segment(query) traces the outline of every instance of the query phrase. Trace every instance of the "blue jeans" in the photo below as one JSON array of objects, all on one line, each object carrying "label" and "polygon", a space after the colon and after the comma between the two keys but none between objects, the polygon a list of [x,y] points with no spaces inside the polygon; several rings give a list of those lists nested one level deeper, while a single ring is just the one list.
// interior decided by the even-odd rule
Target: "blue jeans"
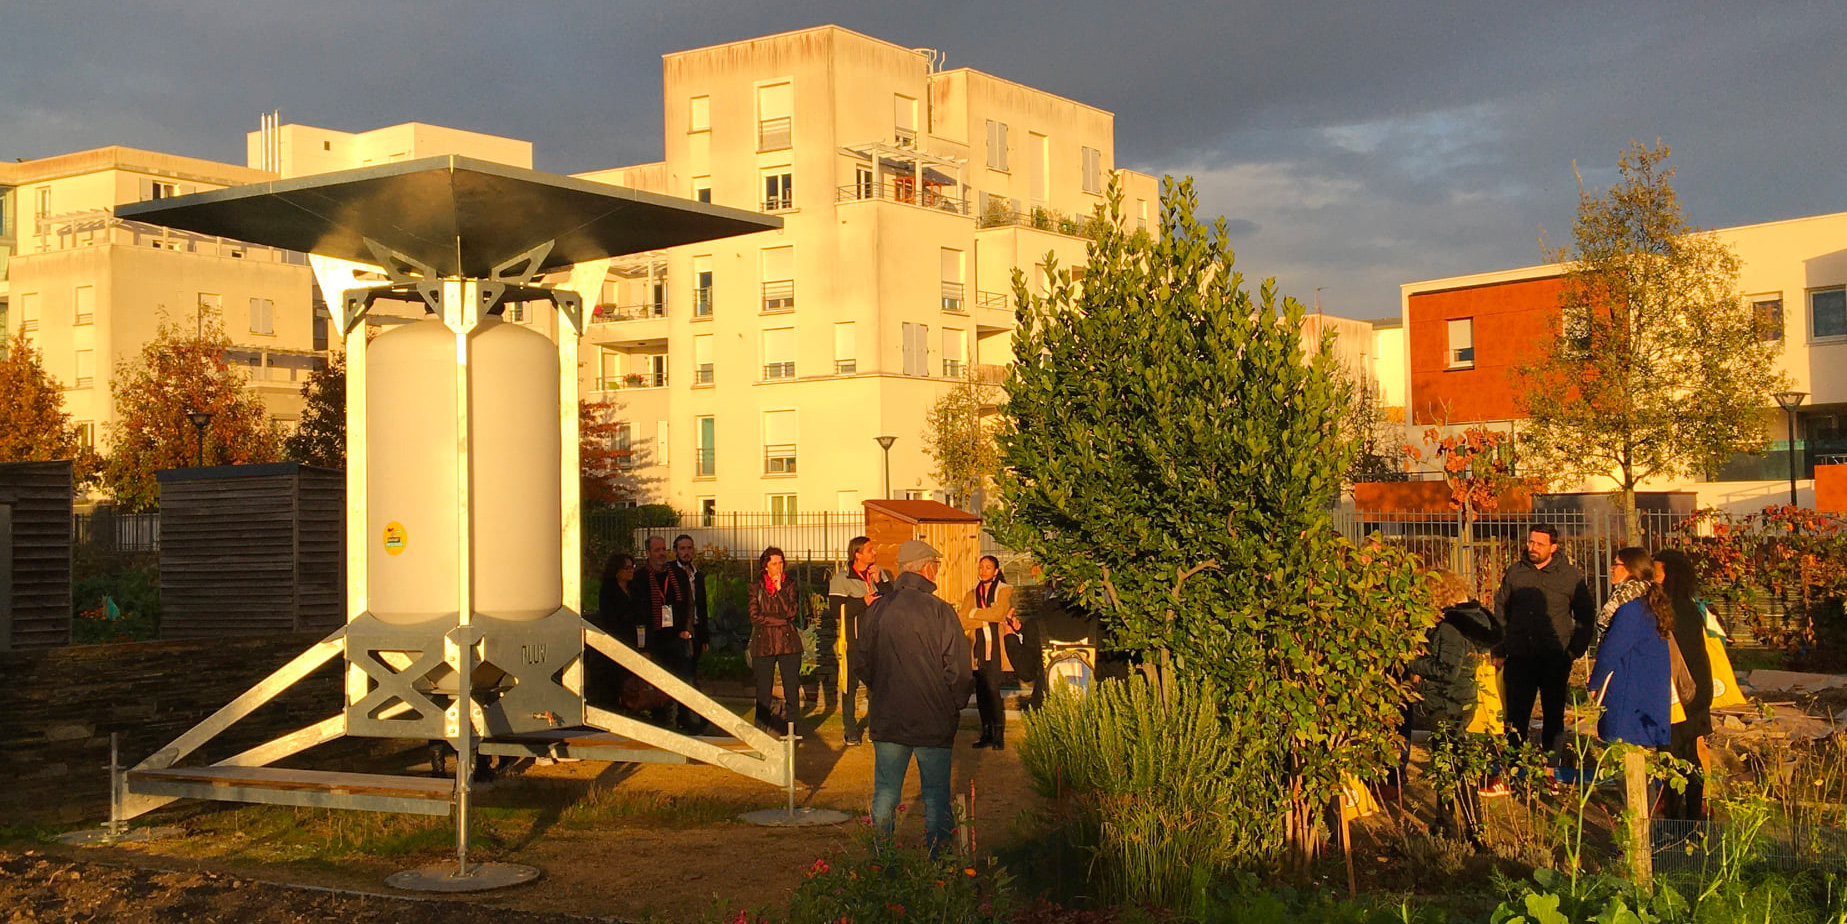
[{"label": "blue jeans", "polygon": [[888,836],[893,831],[896,812],[911,759],[915,755],[919,772],[925,815],[926,844],[934,855],[948,841],[953,829],[953,817],[950,806],[950,771],[952,748],[914,747],[891,742],[874,740],[875,771],[872,816],[875,827]]}]

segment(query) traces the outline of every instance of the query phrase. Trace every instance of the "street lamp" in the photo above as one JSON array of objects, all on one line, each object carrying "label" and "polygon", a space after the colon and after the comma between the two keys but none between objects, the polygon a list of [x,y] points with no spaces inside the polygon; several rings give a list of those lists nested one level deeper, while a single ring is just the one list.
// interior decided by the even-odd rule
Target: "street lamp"
[{"label": "street lamp", "polygon": [[1796,411],[1809,393],[1794,391],[1783,391],[1774,394],[1776,402],[1786,412],[1788,427],[1789,476],[1790,499],[1789,504],[1793,507],[1797,505],[1797,454],[1794,426]]},{"label": "street lamp", "polygon": [[212,413],[204,411],[193,411],[186,414],[187,418],[195,429],[196,439],[196,467],[203,467],[203,440],[205,431],[213,417]]},{"label": "street lamp", "polygon": [[895,436],[885,435],[874,438],[884,452],[884,489],[883,493],[886,499],[890,499],[890,477],[889,450],[896,440]]}]

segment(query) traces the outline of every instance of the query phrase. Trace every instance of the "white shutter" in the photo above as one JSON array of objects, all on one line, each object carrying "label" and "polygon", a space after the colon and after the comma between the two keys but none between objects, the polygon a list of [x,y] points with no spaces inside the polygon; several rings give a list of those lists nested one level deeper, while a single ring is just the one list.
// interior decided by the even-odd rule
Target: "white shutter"
[{"label": "white shutter", "polygon": [[834,357],[836,361],[850,361],[856,359],[855,322],[839,322],[834,325]]},{"label": "white shutter", "polygon": [[797,412],[793,410],[776,410],[763,412],[763,441],[766,446],[794,445],[797,441]]}]

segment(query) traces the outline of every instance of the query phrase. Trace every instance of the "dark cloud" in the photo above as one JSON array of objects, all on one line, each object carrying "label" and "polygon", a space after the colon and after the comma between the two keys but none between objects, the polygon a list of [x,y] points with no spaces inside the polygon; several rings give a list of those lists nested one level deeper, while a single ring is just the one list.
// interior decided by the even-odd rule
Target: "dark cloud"
[{"label": "dark cloud", "polygon": [[1396,313],[1401,282],[1539,262],[1539,234],[1568,235],[1579,171],[1592,187],[1608,182],[1618,152],[1631,138],[1670,142],[1688,215],[1712,227],[1847,209],[1840,100],[1847,68],[1847,22],[1837,3],[1461,4],[1450,2],[1050,2],[873,5],[821,2],[567,0],[522,4],[464,0],[169,0],[139,4],[23,0],[7,10],[8,52],[0,58],[0,157],[34,157],[117,143],[238,162],[259,113],[280,108],[286,120],[356,131],[413,119],[531,139],[540,168],[570,172],[659,158],[661,53],[831,22],[899,43],[944,50],[950,66],[971,66],[1115,111],[1119,163],[1156,173],[1196,174],[1204,208],[1231,218],[1243,268],[1305,298],[1317,286],[1328,309],[1364,316]]}]

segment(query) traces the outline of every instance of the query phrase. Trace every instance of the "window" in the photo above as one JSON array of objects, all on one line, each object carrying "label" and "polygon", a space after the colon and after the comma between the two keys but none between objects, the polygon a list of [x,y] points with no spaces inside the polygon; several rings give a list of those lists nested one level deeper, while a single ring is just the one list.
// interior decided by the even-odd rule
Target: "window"
[{"label": "window", "polygon": [[144,178],[141,182],[141,201],[157,200],[175,197],[182,194],[178,184]]},{"label": "window", "polygon": [[1102,193],[1101,170],[1101,150],[1084,145],[1081,149],[1081,168],[1083,191],[1087,193],[1098,194]]},{"label": "window", "polygon": [[918,109],[917,99],[901,95],[894,95],[894,143],[900,147],[914,147],[916,143],[916,133]]},{"label": "window", "polygon": [[777,410],[763,412],[764,475],[787,475],[796,473],[797,418],[795,410]]},{"label": "window", "polygon": [[634,467],[635,461],[632,449],[632,428],[630,423],[620,422],[615,425],[615,430],[611,440],[611,448],[616,466],[626,469]]},{"label": "window", "polygon": [[655,464],[666,465],[669,461],[669,449],[671,445],[670,436],[670,426],[667,420],[657,420],[657,434],[654,445]]},{"label": "window", "polygon": [[702,132],[710,130],[710,96],[696,96],[689,99],[689,132]]},{"label": "window", "polygon": [[50,214],[51,196],[51,190],[49,186],[37,188],[37,202],[36,215],[42,217]]},{"label": "window", "polygon": [[944,328],[942,332],[942,354],[943,376],[957,379],[965,374],[966,339],[965,331],[960,329]]},{"label": "window", "polygon": [[794,525],[797,521],[796,494],[772,494],[767,496],[768,505],[772,525]]},{"label": "window", "polygon": [[1780,293],[1773,296],[1759,296],[1751,299],[1751,313],[1753,328],[1760,341],[1781,341],[1784,336],[1784,320],[1782,299]]},{"label": "window", "polygon": [[927,500],[931,499],[929,490],[924,489],[905,489],[904,494],[904,500]]},{"label": "window", "polygon": [[1828,289],[1810,290],[1809,295],[1812,339],[1847,337],[1847,288],[1835,287]]},{"label": "window", "polygon": [[786,82],[757,87],[758,133],[758,152],[789,149],[792,144],[792,85]]},{"label": "window", "polygon": [[868,200],[876,197],[873,171],[868,167],[855,165],[854,196],[855,200]]},{"label": "window", "polygon": [[716,499],[711,497],[700,497],[697,504],[700,515],[701,526],[709,527],[714,525],[716,517]]},{"label": "window", "polygon": [[696,201],[707,203],[712,203],[711,176],[700,176],[692,178],[692,198]]},{"label": "window", "polygon": [[695,286],[693,297],[693,317],[698,318],[708,318],[712,316],[713,308],[714,282],[710,256],[695,256],[692,261]]},{"label": "window", "polygon": [[79,444],[83,449],[95,449],[95,424],[91,421],[77,421],[76,426]]},{"label": "window", "polygon": [[695,417],[695,437],[696,477],[713,477],[715,473],[715,418],[711,416]]},{"label": "window", "polygon": [[646,370],[644,374],[644,387],[664,387],[667,383],[667,354],[648,354],[646,358]]},{"label": "window", "polygon": [[694,347],[695,372],[694,385],[712,385],[714,380],[713,347],[713,335],[695,335],[693,339]]},{"label": "window", "polygon": [[961,313],[966,311],[964,275],[964,251],[942,247],[940,251],[940,277],[942,281],[942,308],[946,311]]},{"label": "window", "polygon": [[834,353],[836,374],[852,374],[857,371],[856,356],[855,322],[839,322],[834,325]]},{"label": "window", "polygon": [[23,293],[20,297],[20,329],[27,332],[39,330],[39,293]]},{"label": "window", "polygon": [[93,350],[76,350],[74,360],[75,371],[74,376],[74,385],[78,388],[90,388],[93,383]]},{"label": "window", "polygon": [[763,378],[767,380],[790,379],[795,376],[795,328],[777,328],[762,331],[761,342],[764,367]]},{"label": "window", "polygon": [[987,166],[991,169],[1004,171],[1008,170],[1007,144],[1008,127],[1005,123],[987,119],[986,127],[987,145]]},{"label": "window", "polygon": [[273,320],[273,300],[261,298],[250,298],[249,302],[250,314],[250,332],[254,334],[269,335],[274,335]]},{"label": "window", "polygon": [[768,212],[788,210],[794,207],[792,195],[792,174],[789,167],[777,167],[763,173],[763,186],[764,194],[762,210]]},{"label": "window", "polygon": [[93,286],[80,286],[75,289],[75,303],[73,321],[73,325],[87,325],[93,323],[95,290]]},{"label": "window", "polygon": [[906,322],[902,326],[903,375],[929,377],[928,358],[928,325]]},{"label": "window", "polygon": [[1033,202],[1034,207],[1043,207],[1050,199],[1050,142],[1048,136],[1034,132],[1029,134],[1029,151],[1034,161],[1031,178]]},{"label": "window", "polygon": [[764,248],[761,252],[762,308],[763,312],[776,312],[789,311],[795,309],[795,267],[794,248],[790,246]]},{"label": "window", "polygon": [[1475,359],[1472,332],[1473,328],[1472,317],[1447,320],[1447,363],[1449,368],[1473,368]]}]

